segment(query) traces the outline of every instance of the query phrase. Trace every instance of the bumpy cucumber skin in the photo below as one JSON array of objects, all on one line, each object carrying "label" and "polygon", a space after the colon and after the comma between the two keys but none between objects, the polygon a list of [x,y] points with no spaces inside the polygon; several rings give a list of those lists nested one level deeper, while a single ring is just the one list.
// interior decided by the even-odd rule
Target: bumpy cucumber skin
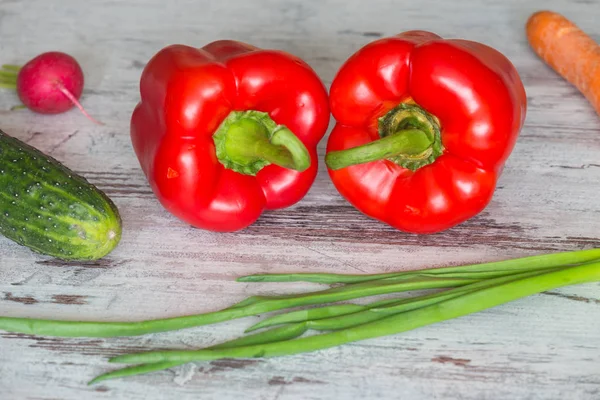
[{"label": "bumpy cucumber skin", "polygon": [[53,158],[26,144],[0,131],[0,234],[39,253],[64,260],[94,260],[102,258],[113,250],[121,239],[121,220],[117,207],[103,192]]}]

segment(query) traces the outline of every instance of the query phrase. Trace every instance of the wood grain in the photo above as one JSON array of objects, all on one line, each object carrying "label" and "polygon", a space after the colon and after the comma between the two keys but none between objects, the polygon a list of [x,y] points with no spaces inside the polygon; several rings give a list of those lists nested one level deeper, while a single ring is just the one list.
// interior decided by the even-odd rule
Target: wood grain
[{"label": "wood grain", "polygon": [[[86,320],[137,320],[195,313],[219,309],[252,294],[280,292],[278,285],[234,283],[236,276],[256,272],[317,271],[364,273],[497,260],[554,251],[600,247],[600,201],[597,195],[600,178],[600,121],[583,97],[536,58],[525,43],[524,24],[530,13],[543,8],[562,12],[600,41],[596,1],[479,1],[474,2],[321,0],[191,1],[126,0],[120,1],[20,1],[0,0],[1,62],[21,64],[42,51],[59,49],[80,59],[87,78],[82,104],[105,126],[95,126],[75,111],[60,116],[43,116],[24,111],[7,111],[18,102],[14,94],[4,91],[0,97],[1,129],[60,159],[107,192],[121,210],[124,223],[123,243],[104,260],[87,263],[65,263],[41,257],[0,237],[0,311],[1,315]],[[316,183],[305,199],[290,209],[266,213],[251,227],[239,233],[216,234],[190,228],[164,211],[155,199],[137,163],[129,139],[129,116],[138,99],[138,80],[145,62],[162,47],[175,42],[199,46],[219,38],[241,39],[262,47],[284,49],[306,59],[329,86],[339,65],[360,46],[374,39],[410,29],[432,30],[443,36],[468,38],[489,44],[508,56],[520,72],[528,93],[529,107],[525,128],[505,169],[492,203],[483,213],[453,230],[430,236],[403,234],[367,218],[348,205],[335,191],[322,165]],[[85,383],[93,376],[111,369],[106,357],[123,353],[162,348],[193,348],[213,344],[238,335],[256,319],[252,318],[172,333],[109,339],[67,339],[0,333],[0,398],[5,399],[218,399],[531,399],[600,399],[600,284],[589,284],[553,291],[467,317],[391,337],[357,343],[312,354],[269,360],[229,360],[190,364],[159,373],[87,387]],[[317,286],[296,283],[284,285],[286,290],[310,290]],[[324,155],[325,139],[318,149]]]}]

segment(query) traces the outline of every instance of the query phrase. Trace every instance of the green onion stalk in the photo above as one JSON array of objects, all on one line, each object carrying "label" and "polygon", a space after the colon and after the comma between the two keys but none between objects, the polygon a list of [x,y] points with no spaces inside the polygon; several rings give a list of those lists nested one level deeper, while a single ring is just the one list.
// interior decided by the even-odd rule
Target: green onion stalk
[{"label": "green onion stalk", "polygon": [[[294,310],[268,317],[246,329],[248,335],[204,349],[194,350],[153,351],[114,357],[109,361],[135,365],[100,375],[89,383],[166,369],[188,362],[214,360],[225,358],[248,358],[286,356],[329,348],[351,342],[395,334],[477,312],[537,293],[568,285],[600,281],[600,249],[593,249],[528,257],[496,262],[450,267],[365,275],[354,275],[319,273],[303,274],[258,274],[238,278],[243,282],[280,282],[301,281],[341,285],[308,293],[271,296],[252,296],[226,309],[202,314],[134,322],[67,321],[9,317],[0,317],[0,330],[45,336],[90,337],[130,336],[175,330],[210,324],[287,309],[309,306],[315,307]],[[362,304],[339,303],[379,295],[392,296]],[[426,294],[399,297],[399,293],[428,290]]]}]

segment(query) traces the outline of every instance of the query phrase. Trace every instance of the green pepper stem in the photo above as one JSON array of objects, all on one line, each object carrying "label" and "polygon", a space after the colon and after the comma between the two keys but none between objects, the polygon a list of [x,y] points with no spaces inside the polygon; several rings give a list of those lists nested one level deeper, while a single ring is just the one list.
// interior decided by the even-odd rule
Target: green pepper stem
[{"label": "green pepper stem", "polygon": [[393,135],[387,136],[366,144],[349,149],[329,152],[325,159],[327,166],[331,169],[335,170],[354,165],[361,164],[397,156],[402,156],[420,158],[429,151],[433,141],[426,133],[418,129],[406,129],[400,131]]},{"label": "green pepper stem", "polygon": [[354,148],[330,152],[325,159],[327,165],[330,169],[335,170],[358,164],[362,164],[385,159],[409,170],[414,171],[426,165],[433,163],[443,152],[439,120],[416,104],[408,103],[401,103],[378,119],[378,131],[380,139],[371,142]]},{"label": "green pepper stem", "polygon": [[265,113],[254,111],[232,112],[217,131],[214,136],[218,159],[225,167],[244,174],[254,175],[267,165],[274,164],[285,168],[303,172],[310,166],[311,158],[307,148],[293,132],[283,125],[278,125]]},{"label": "green pepper stem", "polygon": [[310,165],[310,154],[305,146],[290,130],[281,125],[273,134],[270,141],[260,141],[255,148],[257,151],[256,156],[262,157],[271,163],[282,167],[299,171],[305,171]]}]

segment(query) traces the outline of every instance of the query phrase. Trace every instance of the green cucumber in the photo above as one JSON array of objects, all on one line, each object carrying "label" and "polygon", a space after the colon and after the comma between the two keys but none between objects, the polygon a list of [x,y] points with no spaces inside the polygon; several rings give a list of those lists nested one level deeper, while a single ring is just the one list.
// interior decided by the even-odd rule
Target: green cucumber
[{"label": "green cucumber", "polygon": [[0,130],[0,234],[39,253],[65,260],[96,260],[108,254],[116,247],[121,237],[121,220],[117,207],[103,192],[53,158],[46,155],[29,145],[9,136]]}]

